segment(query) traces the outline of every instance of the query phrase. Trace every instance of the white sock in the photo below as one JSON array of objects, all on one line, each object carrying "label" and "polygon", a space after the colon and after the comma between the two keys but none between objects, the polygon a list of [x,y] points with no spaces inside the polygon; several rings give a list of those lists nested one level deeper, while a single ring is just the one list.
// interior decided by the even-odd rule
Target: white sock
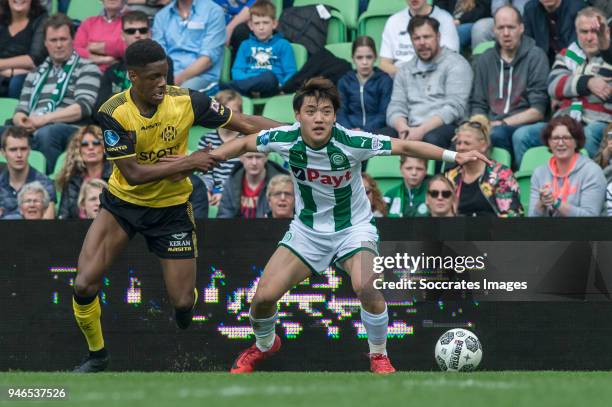
[{"label": "white sock", "polygon": [[374,314],[367,312],[362,306],[361,311],[361,318],[367,333],[369,346],[370,350],[370,354],[387,354],[386,350],[386,346],[388,326],[388,312],[385,304],[385,310],[380,314]]},{"label": "white sock", "polygon": [[273,316],[266,318],[258,319],[253,317],[251,313],[249,313],[250,322],[254,332],[256,339],[256,344],[257,348],[263,352],[268,351],[272,346],[274,342],[275,336],[275,326],[277,318],[277,312]]}]

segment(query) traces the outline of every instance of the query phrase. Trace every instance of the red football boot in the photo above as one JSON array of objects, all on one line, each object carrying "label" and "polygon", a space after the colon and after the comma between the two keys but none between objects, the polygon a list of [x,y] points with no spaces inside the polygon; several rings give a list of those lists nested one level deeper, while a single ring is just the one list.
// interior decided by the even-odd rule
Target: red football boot
[{"label": "red football boot", "polygon": [[251,373],[254,371],[257,364],[276,353],[281,348],[281,341],[279,336],[275,335],[274,343],[268,351],[263,352],[254,344],[242,352],[235,361],[230,371],[231,374]]},{"label": "red football boot", "polygon": [[383,354],[378,353],[376,354],[369,354],[370,362],[370,369],[372,373],[379,374],[390,374],[396,372],[395,368],[392,365],[388,356]]}]

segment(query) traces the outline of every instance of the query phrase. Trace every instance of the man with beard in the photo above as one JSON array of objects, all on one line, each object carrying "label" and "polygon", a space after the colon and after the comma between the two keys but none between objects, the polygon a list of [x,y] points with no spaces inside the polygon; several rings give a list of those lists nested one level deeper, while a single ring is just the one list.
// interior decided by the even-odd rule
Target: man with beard
[{"label": "man with beard", "polygon": [[395,78],[391,100],[387,110],[387,124],[395,129],[401,138],[418,141],[424,141],[445,148],[449,147],[453,136],[456,122],[465,115],[472,83],[473,74],[469,63],[460,55],[440,45],[439,21],[427,16],[415,16],[410,21],[408,28],[416,53],[417,57],[406,63],[401,65]]}]

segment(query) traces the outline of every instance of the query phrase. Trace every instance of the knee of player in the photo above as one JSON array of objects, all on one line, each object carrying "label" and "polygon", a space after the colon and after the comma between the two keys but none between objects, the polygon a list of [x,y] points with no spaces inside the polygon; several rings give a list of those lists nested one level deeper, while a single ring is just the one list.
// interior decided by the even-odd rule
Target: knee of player
[{"label": "knee of player", "polygon": [[85,278],[83,274],[78,274],[74,282],[74,292],[79,296],[84,297],[88,297],[96,294],[98,290],[98,285],[90,282]]},{"label": "knee of player", "polygon": [[252,307],[260,307],[264,308],[269,307],[275,307],[280,297],[273,295],[270,293],[261,292],[257,292],[254,296],[252,300]]}]

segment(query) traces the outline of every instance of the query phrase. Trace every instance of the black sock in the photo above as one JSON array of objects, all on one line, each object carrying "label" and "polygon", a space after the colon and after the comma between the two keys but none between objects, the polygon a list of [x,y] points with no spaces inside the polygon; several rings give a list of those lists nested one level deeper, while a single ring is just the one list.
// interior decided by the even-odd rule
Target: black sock
[{"label": "black sock", "polygon": [[82,297],[77,294],[73,290],[73,296],[76,303],[80,305],[86,305],[90,304],[94,301],[97,296],[97,293],[92,296],[86,297]]},{"label": "black sock", "polygon": [[103,348],[97,351],[89,351],[89,356],[92,358],[104,358],[108,356],[108,352],[107,352],[106,348]]},{"label": "black sock", "polygon": [[175,309],[175,314],[176,322],[179,328],[184,329],[186,329],[190,324],[192,320],[193,311],[193,307],[188,307],[190,308]]}]

